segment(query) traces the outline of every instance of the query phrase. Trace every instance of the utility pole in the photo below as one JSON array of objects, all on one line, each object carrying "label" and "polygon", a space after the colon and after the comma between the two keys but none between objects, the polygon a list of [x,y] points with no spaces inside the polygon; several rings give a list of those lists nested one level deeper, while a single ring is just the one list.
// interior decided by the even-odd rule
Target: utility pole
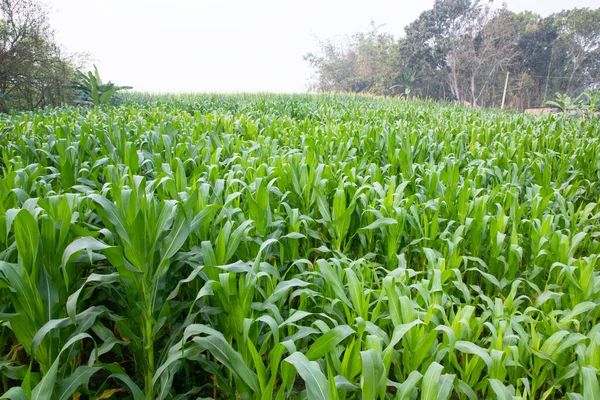
[{"label": "utility pole", "polygon": [[510,72],[508,71],[507,71],[505,83],[503,95],[501,109],[504,109],[506,94],[508,85],[509,77]]}]

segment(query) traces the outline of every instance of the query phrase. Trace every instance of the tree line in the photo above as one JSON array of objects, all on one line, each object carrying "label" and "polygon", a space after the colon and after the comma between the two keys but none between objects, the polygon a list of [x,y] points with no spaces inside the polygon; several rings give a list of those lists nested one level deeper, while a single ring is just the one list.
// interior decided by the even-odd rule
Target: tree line
[{"label": "tree line", "polygon": [[498,107],[502,105],[505,85],[507,89],[505,102],[507,107],[521,109],[540,105],[558,93],[577,95],[585,90],[598,90],[600,86],[600,9],[579,8],[567,10],[544,17],[532,12],[515,13],[505,7],[495,8],[488,3],[469,0],[436,0],[432,9],[427,10],[405,28],[405,36],[396,38],[373,23],[369,31],[357,33],[340,42],[329,39],[319,43],[319,52],[306,54],[305,58],[315,71],[315,80],[310,89],[320,92],[344,92],[367,93],[375,95],[416,97],[467,102],[473,106]]}]

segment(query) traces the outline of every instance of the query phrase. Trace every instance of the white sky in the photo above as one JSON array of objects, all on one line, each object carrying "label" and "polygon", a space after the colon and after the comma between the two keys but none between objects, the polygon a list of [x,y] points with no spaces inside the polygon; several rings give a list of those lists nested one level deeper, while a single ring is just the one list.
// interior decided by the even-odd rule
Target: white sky
[{"label": "white sky", "polygon": [[[98,66],[101,76],[118,84],[133,86],[135,91],[178,92],[257,92],[305,92],[312,73],[302,56],[308,52],[318,50],[317,39],[340,37],[368,29],[370,21],[385,25],[383,29],[397,36],[402,35],[404,26],[416,19],[422,11],[433,7],[434,0],[252,0],[45,0],[51,12],[51,23],[57,34],[58,40],[68,52],[87,52]],[[514,11],[531,10],[544,15],[567,8],[582,7],[596,8],[600,5],[598,0],[572,0],[567,3],[561,0],[506,0],[508,8]]]}]

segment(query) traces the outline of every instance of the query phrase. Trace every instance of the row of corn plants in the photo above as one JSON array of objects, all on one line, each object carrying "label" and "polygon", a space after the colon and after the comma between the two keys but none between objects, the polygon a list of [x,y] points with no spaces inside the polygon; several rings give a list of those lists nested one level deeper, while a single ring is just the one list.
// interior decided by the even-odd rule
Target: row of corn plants
[{"label": "row of corn plants", "polygon": [[166,95],[130,94],[120,107],[57,108],[0,117],[0,399],[184,399],[207,398],[274,399],[600,399],[600,122],[554,115],[543,119],[509,112],[467,109],[436,103],[352,96],[272,95]]}]

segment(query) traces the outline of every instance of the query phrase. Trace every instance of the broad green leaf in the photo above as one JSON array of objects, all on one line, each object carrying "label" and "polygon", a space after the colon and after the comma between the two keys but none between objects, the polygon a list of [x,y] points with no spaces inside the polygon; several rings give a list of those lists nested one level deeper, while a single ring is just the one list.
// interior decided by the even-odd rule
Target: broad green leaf
[{"label": "broad green leaf", "polygon": [[420,372],[416,371],[412,371],[403,383],[398,387],[396,395],[396,400],[407,400],[411,399],[413,394],[417,389],[417,385],[423,376]]},{"label": "broad green leaf", "polygon": [[91,377],[102,368],[98,367],[79,366],[73,373],[73,374],[59,382],[56,390],[56,394],[59,400],[66,400],[72,398],[73,393],[81,386],[87,385]]},{"label": "broad green leaf", "polygon": [[14,387],[12,388],[11,388],[5,393],[0,397],[0,399],[21,400],[29,400],[26,393],[25,392],[22,388],[18,387]]},{"label": "broad green leaf", "polygon": [[428,368],[421,382],[421,399],[426,400],[438,400],[438,392],[442,370],[444,367],[434,361]]},{"label": "broad green leaf", "polygon": [[15,217],[13,224],[15,235],[15,240],[19,257],[19,264],[23,266],[28,274],[32,274],[33,270],[37,268],[36,263],[39,245],[39,232],[37,224],[33,216],[27,210],[21,210]]},{"label": "broad green leaf", "polygon": [[395,225],[399,223],[395,219],[389,218],[380,218],[375,221],[362,229],[367,230],[373,230],[389,225]]},{"label": "broad green leaf", "polygon": [[493,361],[491,357],[488,352],[484,349],[471,342],[463,341],[457,341],[455,344],[455,349],[463,353],[472,354],[476,355],[484,361],[489,371],[493,370]]},{"label": "broad green leaf", "polygon": [[365,351],[361,351],[362,366],[361,381],[362,398],[374,400],[381,397],[385,394],[386,372],[381,356],[375,349],[370,349]]},{"label": "broad green leaf", "polygon": [[581,371],[582,372],[583,390],[583,395],[586,400],[600,400],[600,385],[598,377],[597,372],[594,368],[588,367],[583,367]]},{"label": "broad green leaf", "polygon": [[329,330],[320,337],[310,346],[309,350],[306,354],[306,358],[312,361],[319,359],[331,351],[341,342],[346,338],[355,332],[349,325],[341,325]]},{"label": "broad green leaf", "polygon": [[285,361],[293,365],[304,381],[308,397],[309,400],[326,400],[330,399],[329,388],[329,384],[327,379],[316,362],[312,362],[301,353],[299,352],[295,352],[286,358]]},{"label": "broad green leaf", "polygon": [[488,380],[491,388],[499,400],[512,400],[515,393],[514,387],[509,386],[509,387],[505,386],[503,383],[496,379],[489,378]]}]

